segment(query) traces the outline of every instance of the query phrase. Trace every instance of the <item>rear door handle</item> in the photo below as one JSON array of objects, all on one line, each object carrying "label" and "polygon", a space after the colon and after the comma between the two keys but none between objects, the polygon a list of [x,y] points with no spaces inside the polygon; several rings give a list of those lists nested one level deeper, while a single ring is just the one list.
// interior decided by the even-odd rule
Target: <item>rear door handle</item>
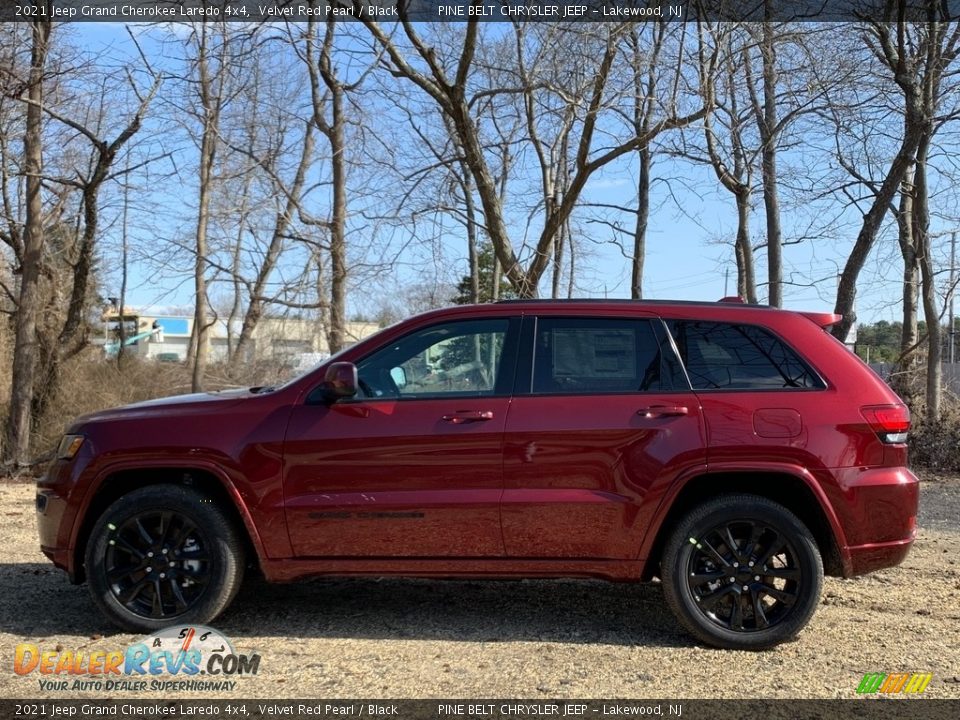
[{"label": "rear door handle", "polygon": [[454,424],[461,424],[475,422],[488,421],[493,419],[494,415],[492,411],[465,410],[463,411],[457,411],[452,414],[444,415],[442,419],[447,422]]},{"label": "rear door handle", "polygon": [[646,418],[654,418],[680,416],[686,416],[688,413],[688,408],[685,406],[675,406],[657,405],[639,409],[637,414]]}]

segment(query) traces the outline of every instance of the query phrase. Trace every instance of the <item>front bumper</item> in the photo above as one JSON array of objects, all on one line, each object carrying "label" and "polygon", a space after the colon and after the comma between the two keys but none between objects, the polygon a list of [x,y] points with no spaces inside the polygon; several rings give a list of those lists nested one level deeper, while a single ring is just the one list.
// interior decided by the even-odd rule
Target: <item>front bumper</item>
[{"label": "front bumper", "polygon": [[77,566],[73,551],[77,510],[80,505],[80,493],[77,482],[77,477],[86,463],[86,459],[78,456],[71,460],[57,460],[51,464],[45,476],[37,481],[36,507],[38,532],[42,552],[57,567],[67,572],[72,583],[82,582],[82,569]]}]

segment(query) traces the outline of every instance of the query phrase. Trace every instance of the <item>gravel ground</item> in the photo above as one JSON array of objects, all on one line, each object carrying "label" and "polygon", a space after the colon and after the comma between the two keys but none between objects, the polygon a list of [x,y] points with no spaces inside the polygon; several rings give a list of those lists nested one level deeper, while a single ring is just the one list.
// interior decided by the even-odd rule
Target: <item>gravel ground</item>
[{"label": "gravel ground", "polygon": [[[261,654],[260,675],[244,679],[223,697],[269,697],[656,698],[851,697],[864,672],[934,672],[926,696],[960,698],[960,561],[956,550],[960,539],[960,479],[933,475],[923,485],[919,536],[904,566],[852,580],[827,579],[821,607],[799,639],[764,653],[721,651],[698,646],[678,626],[666,608],[660,586],[579,581],[509,581],[339,580],[280,586],[248,581],[234,605],[216,624],[241,652]],[[115,632],[96,611],[84,587],[75,587],[41,555],[37,547],[32,485],[0,483],[0,668],[0,698],[103,697],[104,693],[40,692],[36,673],[20,678],[11,671],[15,645],[26,641],[48,649],[112,650],[125,648],[136,636]],[[160,698],[162,693],[123,693],[123,697]]]}]

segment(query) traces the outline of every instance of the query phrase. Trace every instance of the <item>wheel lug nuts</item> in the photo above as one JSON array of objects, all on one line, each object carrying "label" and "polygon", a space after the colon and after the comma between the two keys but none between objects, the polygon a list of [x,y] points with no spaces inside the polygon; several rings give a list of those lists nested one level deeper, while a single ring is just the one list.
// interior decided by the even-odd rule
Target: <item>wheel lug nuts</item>
[{"label": "wheel lug nuts", "polygon": [[[160,573],[159,578],[161,579],[165,579],[166,576],[165,573]],[[746,585],[745,588],[746,590]]]},{"label": "wheel lug nuts", "polygon": [[163,548],[162,551],[163,554],[167,554],[168,552],[168,548]]},{"label": "wheel lug nuts", "polygon": [[760,581],[760,577],[761,576],[757,575],[753,577],[755,581]]},{"label": "wheel lug nuts", "polygon": [[[169,565],[169,567],[175,567],[175,563],[174,562],[170,562]],[[759,579],[758,577],[757,579]]]},{"label": "wheel lug nuts", "polygon": [[152,551],[148,551],[147,556],[151,558],[154,557],[154,553]]},{"label": "wheel lug nuts", "polygon": [[149,566],[145,568],[145,571],[148,573],[152,572],[153,568]]},{"label": "wheel lug nuts", "polygon": [[733,565],[733,567],[737,568],[739,567],[739,563],[738,562],[734,562]]},{"label": "wheel lug nuts", "polygon": [[[743,585],[742,588],[745,592],[746,591],[750,588],[746,585]],[[161,577],[163,577],[162,574]]]},{"label": "wheel lug nuts", "polygon": [[753,567],[755,563],[752,561],[749,562],[749,567]]},{"label": "wheel lug nuts", "polygon": [[729,580],[729,581],[731,584],[736,582],[736,580],[734,577],[730,577]]}]

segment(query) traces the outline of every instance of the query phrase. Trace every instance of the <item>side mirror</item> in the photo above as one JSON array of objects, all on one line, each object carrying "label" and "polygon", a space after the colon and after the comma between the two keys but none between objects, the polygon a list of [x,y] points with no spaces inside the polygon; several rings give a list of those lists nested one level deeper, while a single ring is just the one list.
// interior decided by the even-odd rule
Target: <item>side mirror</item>
[{"label": "side mirror", "polygon": [[356,365],[350,362],[335,362],[327,368],[322,386],[324,397],[330,402],[355,396],[358,390],[358,377]]}]

